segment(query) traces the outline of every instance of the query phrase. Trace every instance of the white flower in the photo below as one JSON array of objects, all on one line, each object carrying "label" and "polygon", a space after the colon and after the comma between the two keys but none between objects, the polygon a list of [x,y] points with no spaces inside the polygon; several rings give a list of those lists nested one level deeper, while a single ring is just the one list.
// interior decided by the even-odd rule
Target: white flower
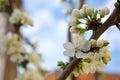
[{"label": "white flower", "polygon": [[78,18],[80,15],[80,13],[78,9],[73,9],[72,14],[73,16]]},{"label": "white flower", "polygon": [[76,36],[73,40],[73,43],[68,42],[63,45],[66,50],[65,52],[64,50],[64,55],[67,56],[72,57],[76,56],[78,58],[86,58],[87,54],[86,54],[81,51],[86,51],[90,50],[91,45],[90,44],[88,40],[86,40],[80,36]]},{"label": "white flower", "polygon": [[99,11],[100,16],[103,17],[106,15],[108,15],[110,11],[107,7],[104,8]]},{"label": "white flower", "polygon": [[89,41],[89,40],[84,39],[82,36],[77,35],[73,40],[73,43],[76,49],[79,49],[83,51],[87,51],[90,50],[91,45]]},{"label": "white flower", "polygon": [[10,22],[14,24],[28,25],[33,26],[33,22],[29,17],[27,13],[25,13],[22,11],[18,9],[14,9],[14,10],[10,18],[9,19]]},{"label": "white flower", "polygon": [[40,56],[36,53],[30,53],[29,56],[29,61],[35,65],[35,66],[39,66],[39,58]]}]

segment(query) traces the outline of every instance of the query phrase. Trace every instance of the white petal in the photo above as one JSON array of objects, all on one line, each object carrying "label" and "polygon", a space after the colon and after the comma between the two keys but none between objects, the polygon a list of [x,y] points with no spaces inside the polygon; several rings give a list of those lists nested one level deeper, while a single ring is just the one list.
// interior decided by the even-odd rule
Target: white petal
[{"label": "white petal", "polygon": [[80,51],[79,50],[76,54],[76,58],[87,58],[87,54],[84,53]]},{"label": "white petal", "polygon": [[64,43],[63,46],[66,50],[74,50],[74,47],[72,43],[68,42],[66,43]]},{"label": "white petal", "polygon": [[82,46],[81,44],[81,50],[86,51],[90,50],[91,46],[90,42],[86,40],[85,39]]},{"label": "white petal", "polygon": [[83,44],[84,40],[81,36],[77,35],[73,40],[73,43],[76,48],[81,48],[82,44]]},{"label": "white petal", "polygon": [[72,51],[64,51],[64,54],[65,56],[74,57],[74,55],[75,51],[71,50]]}]

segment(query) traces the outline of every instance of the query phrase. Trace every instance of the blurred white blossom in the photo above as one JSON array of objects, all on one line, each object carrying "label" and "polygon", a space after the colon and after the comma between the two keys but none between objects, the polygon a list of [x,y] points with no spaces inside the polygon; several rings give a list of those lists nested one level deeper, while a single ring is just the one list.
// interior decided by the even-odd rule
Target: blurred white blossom
[{"label": "blurred white blossom", "polygon": [[39,66],[39,60],[40,58],[39,54],[32,52],[34,53],[30,53],[29,55],[29,59],[28,59],[31,64],[32,62],[35,66]]},{"label": "blurred white blossom", "polygon": [[14,24],[19,24],[24,26],[28,25],[33,26],[33,22],[32,19],[30,19],[28,14],[19,9],[14,9],[14,10],[10,18],[9,19],[10,22]]},{"label": "blurred white blossom", "polygon": [[10,32],[4,37],[2,37],[4,38],[0,40],[4,40],[0,42],[1,45],[0,46],[1,50],[2,48],[1,52],[4,54],[10,55],[10,59],[12,62],[23,61],[24,60],[23,56],[26,52],[27,51],[23,48],[22,47],[22,42],[19,41],[19,36],[16,34],[10,33]]}]

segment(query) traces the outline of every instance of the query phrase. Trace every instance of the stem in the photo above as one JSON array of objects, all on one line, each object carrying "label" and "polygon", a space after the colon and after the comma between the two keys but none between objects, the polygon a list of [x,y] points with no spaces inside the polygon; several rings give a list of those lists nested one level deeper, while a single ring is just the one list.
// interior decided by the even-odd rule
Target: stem
[{"label": "stem", "polygon": [[[118,21],[117,19],[120,15],[120,6],[118,7],[116,7],[113,11],[111,15],[103,24],[99,26],[98,30],[94,31],[94,32],[90,39],[94,39],[97,40],[109,27],[116,24]],[[67,67],[59,77],[58,80],[65,80],[69,74],[73,71],[76,66],[81,60],[82,59],[77,59],[75,58]],[[96,27],[97,27],[97,26],[96,25]]]}]

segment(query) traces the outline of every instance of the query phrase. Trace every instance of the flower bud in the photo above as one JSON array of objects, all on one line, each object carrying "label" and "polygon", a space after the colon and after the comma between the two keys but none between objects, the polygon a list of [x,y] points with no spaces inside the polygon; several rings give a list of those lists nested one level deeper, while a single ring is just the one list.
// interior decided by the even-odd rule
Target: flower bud
[{"label": "flower bud", "polygon": [[109,14],[110,10],[108,8],[104,8],[100,10],[99,13],[101,17],[105,17],[104,16]]},{"label": "flower bud", "polygon": [[90,43],[93,48],[96,47],[96,40],[92,39],[91,38]]},{"label": "flower bud", "polygon": [[89,6],[85,4],[86,5],[83,5],[82,9],[84,9],[84,10],[89,7]]},{"label": "flower bud", "polygon": [[80,15],[79,10],[78,9],[74,9],[72,12],[72,15],[75,17],[79,17]]},{"label": "flower bud", "polygon": [[104,41],[102,40],[98,40],[97,43],[97,47],[102,47],[104,43]]},{"label": "flower bud", "polygon": [[88,15],[86,16],[91,16],[94,12],[94,8],[90,7],[87,7],[85,11],[85,13]]},{"label": "flower bud", "polygon": [[86,16],[85,11],[84,13],[84,9],[81,9],[80,12],[80,18],[85,18]]}]

